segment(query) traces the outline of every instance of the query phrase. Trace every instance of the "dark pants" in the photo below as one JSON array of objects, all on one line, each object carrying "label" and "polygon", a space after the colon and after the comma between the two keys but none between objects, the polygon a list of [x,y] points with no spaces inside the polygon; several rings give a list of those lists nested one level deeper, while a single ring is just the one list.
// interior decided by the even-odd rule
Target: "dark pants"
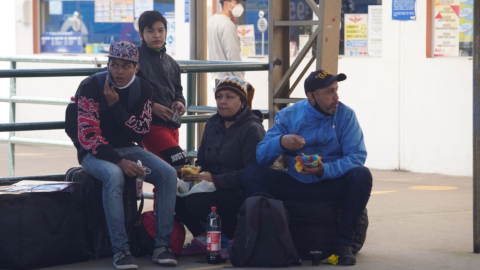
[{"label": "dark pants", "polygon": [[320,181],[315,183],[304,183],[300,182],[285,172],[268,168],[258,165],[252,165],[243,171],[242,178],[244,185],[247,198],[253,194],[259,192],[263,192],[272,195],[275,199],[284,200],[322,201],[337,202],[342,206],[344,210],[341,217],[339,228],[337,232],[336,241],[341,244],[352,245],[355,232],[356,225],[359,219],[362,215],[369,199],[372,187],[372,176],[368,168],[362,166],[353,168],[340,178]]},{"label": "dark pants", "polygon": [[229,239],[233,239],[236,228],[237,218],[237,214],[244,200],[235,189],[221,190],[219,189],[213,192],[191,194],[185,197],[177,197],[175,211],[182,221],[192,234],[195,237],[205,232],[205,229],[201,223],[207,223],[207,217],[211,212],[211,207],[216,206],[221,219],[221,232]]}]

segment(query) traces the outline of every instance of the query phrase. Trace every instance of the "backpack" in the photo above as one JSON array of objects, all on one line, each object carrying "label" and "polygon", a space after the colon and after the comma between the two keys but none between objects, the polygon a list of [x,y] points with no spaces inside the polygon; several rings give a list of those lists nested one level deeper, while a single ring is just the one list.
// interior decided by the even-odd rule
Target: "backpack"
[{"label": "backpack", "polygon": [[[78,129],[78,105],[77,107],[78,89],[74,97],[72,97],[70,102],[67,106],[65,116],[65,131],[69,137],[73,140],[77,137]],[[137,77],[134,81],[130,87],[128,99],[128,111],[132,111],[135,105],[139,102],[141,93],[141,86],[140,79]],[[109,71],[104,71],[95,74],[98,84],[99,93],[100,99],[100,115],[108,109],[108,105],[103,92],[105,81]]]},{"label": "backpack", "polygon": [[[138,215],[138,219],[134,226],[134,230],[130,249],[131,253],[136,257],[140,257],[146,255],[152,255],[154,250],[155,241],[156,217],[155,211],[148,211],[142,214],[144,200],[142,195]],[[174,228],[170,240],[171,245],[170,248],[174,254],[179,255],[183,246],[185,240],[186,232],[184,227],[177,216],[175,214],[174,221]]]},{"label": "backpack", "polygon": [[301,260],[296,250],[288,227],[287,214],[282,201],[276,200],[266,194],[257,193],[248,198],[241,207],[238,214],[237,228],[235,233],[232,247],[228,248],[232,265],[239,267],[251,266],[256,267],[277,267],[296,266],[301,265]]}]

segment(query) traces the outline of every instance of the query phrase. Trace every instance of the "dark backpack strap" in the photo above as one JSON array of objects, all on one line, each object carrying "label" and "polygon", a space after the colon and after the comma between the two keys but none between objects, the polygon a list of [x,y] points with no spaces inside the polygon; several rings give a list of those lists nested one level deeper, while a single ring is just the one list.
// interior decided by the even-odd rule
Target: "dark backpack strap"
[{"label": "dark backpack strap", "polygon": [[139,102],[141,94],[141,85],[140,78],[137,76],[136,75],[134,81],[130,86],[129,93],[128,106],[128,110],[129,112],[133,112],[134,109],[138,102]]},{"label": "dark backpack strap", "polygon": [[282,201],[277,200],[273,199],[266,199],[270,207],[276,229],[280,239],[285,248],[292,254],[295,260],[299,264],[299,256],[297,252],[291,236],[290,232],[288,228],[288,223],[285,211],[285,208]]},{"label": "dark backpack strap", "polygon": [[248,261],[252,253],[259,231],[260,207],[260,203],[263,198],[262,196],[252,196],[245,201],[246,209],[245,208],[246,213],[245,244],[245,253],[243,258],[244,262],[239,262],[244,265],[248,262]]},{"label": "dark backpack strap", "polygon": [[107,110],[108,108],[108,104],[105,97],[103,93],[104,86],[106,79],[107,74],[108,76],[108,71],[102,71],[104,72],[99,72],[95,74],[97,79],[100,101],[100,111],[102,112]]}]

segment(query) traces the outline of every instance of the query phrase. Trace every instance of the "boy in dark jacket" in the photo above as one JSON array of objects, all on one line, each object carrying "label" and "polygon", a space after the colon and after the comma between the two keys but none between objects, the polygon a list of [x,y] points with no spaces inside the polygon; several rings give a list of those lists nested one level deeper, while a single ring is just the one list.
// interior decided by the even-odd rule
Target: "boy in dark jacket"
[{"label": "boy in dark jacket", "polygon": [[140,55],[139,62],[141,65],[139,76],[149,81],[153,87],[153,118],[151,130],[142,142],[143,146],[149,151],[160,157],[173,166],[182,166],[190,162],[185,152],[179,145],[179,122],[171,120],[174,115],[178,118],[186,112],[185,105],[185,101],[182,90],[179,64],[166,53],[166,34],[167,20],[157,11],[146,11],[139,17],[139,35],[142,43],[139,47]]},{"label": "boy in dark jacket", "polygon": [[[124,208],[123,204],[124,174],[131,177],[138,175],[146,176],[144,169],[135,163],[139,160],[147,167],[151,169],[151,173],[146,177],[147,181],[163,192],[158,192],[156,200],[157,204],[156,211],[157,220],[156,225],[155,249],[152,261],[166,265],[176,265],[177,261],[169,248],[174,216],[176,181],[176,171],[168,164],[156,156],[137,146],[134,142],[140,142],[149,131],[152,118],[152,87],[148,82],[135,76],[139,69],[138,60],[138,51],[135,45],[128,42],[120,41],[111,44],[109,56],[108,71],[90,76],[82,81],[77,91],[76,101],[78,109],[76,114],[67,114],[67,123],[77,123],[76,133],[71,137],[77,150],[79,162],[85,171],[103,183],[103,204],[114,255],[114,266],[118,269],[138,269],[130,252],[125,226]],[[131,100],[133,95],[137,95],[138,101],[133,104]]]}]

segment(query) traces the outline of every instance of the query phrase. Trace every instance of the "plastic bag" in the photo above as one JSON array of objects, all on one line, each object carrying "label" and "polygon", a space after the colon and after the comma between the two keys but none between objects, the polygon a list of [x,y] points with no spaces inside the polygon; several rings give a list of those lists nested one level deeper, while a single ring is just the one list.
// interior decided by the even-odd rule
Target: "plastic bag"
[{"label": "plastic bag", "polygon": [[188,196],[188,195],[196,193],[207,192],[212,192],[216,190],[214,183],[203,180],[199,183],[190,188],[191,183],[181,180],[177,182],[177,196],[182,197]]}]

